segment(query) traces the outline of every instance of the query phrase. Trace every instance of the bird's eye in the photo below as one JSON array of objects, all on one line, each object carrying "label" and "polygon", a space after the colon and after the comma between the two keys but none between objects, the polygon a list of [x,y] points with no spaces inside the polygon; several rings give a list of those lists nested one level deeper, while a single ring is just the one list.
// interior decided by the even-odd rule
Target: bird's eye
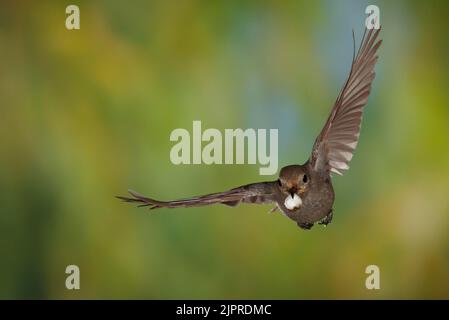
[{"label": "bird's eye", "polygon": [[278,180],[278,185],[281,186],[282,186],[281,180],[279,178]]},{"label": "bird's eye", "polygon": [[307,175],[303,175],[303,177],[302,181],[305,183],[307,183],[308,179]]}]

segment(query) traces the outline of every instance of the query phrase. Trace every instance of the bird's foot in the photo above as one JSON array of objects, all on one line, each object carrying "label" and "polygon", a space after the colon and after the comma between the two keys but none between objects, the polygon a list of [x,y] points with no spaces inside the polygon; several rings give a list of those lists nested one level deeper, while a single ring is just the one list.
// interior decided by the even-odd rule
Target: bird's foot
[{"label": "bird's foot", "polygon": [[310,230],[313,226],[315,224],[311,223],[303,223],[297,222],[297,224],[301,229],[306,230]]},{"label": "bird's foot", "polygon": [[321,225],[327,226],[332,221],[333,217],[333,209],[331,209],[327,216],[322,219],[319,223]]}]

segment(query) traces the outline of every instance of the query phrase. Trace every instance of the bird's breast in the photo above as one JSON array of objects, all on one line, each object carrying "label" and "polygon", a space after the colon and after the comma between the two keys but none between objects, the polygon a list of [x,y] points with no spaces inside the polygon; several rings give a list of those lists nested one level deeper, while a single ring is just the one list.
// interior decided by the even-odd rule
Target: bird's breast
[{"label": "bird's breast", "polygon": [[283,197],[278,200],[280,202],[278,205],[282,212],[291,219],[300,222],[314,223],[320,220],[328,214],[333,205],[334,197],[333,189],[330,181],[323,181],[309,185],[309,189],[300,198],[298,195]]}]

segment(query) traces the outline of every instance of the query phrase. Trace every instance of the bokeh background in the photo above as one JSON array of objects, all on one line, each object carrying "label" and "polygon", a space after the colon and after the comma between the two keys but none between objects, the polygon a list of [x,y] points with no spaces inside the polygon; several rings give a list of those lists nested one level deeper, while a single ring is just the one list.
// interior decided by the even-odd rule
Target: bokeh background
[{"label": "bokeh background", "polygon": [[[246,2],[236,1],[2,1],[0,4],[0,298],[60,298],[64,299],[97,298],[181,299],[252,298],[294,299],[305,298],[449,298],[449,71],[448,4],[444,1],[286,1]],[[327,228],[317,227],[306,233],[280,214],[267,214],[272,206],[215,207],[154,212],[135,208],[113,198],[131,188],[160,199],[168,199],[222,190],[249,182],[277,178],[258,175],[258,165],[173,165],[169,159],[171,130],[179,127],[191,130],[192,120],[201,120],[204,128],[279,128],[279,166],[304,162],[348,73],[352,55],[352,28],[360,41],[367,4],[377,4],[381,11],[383,43],[372,93],[364,117],[360,142],[349,171],[334,180],[336,195],[334,222]],[[65,267],[73,263],[81,268],[81,290],[71,292],[65,288]],[[81,30],[68,32],[65,27],[65,7],[70,4],[80,5]],[[372,263],[381,267],[381,289],[372,291],[365,289],[365,268]]]}]

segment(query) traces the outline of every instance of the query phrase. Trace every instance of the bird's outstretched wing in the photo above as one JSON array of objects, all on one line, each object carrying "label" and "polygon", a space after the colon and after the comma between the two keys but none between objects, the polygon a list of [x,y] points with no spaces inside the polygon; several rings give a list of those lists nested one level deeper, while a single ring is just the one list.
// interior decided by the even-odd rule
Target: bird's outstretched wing
[{"label": "bird's outstretched wing", "polygon": [[150,209],[165,208],[194,207],[210,205],[219,203],[231,206],[237,206],[240,202],[257,204],[266,203],[270,203],[274,201],[275,188],[277,188],[277,181],[272,182],[265,182],[250,184],[235,188],[227,191],[189,198],[171,201],[160,201],[145,197],[131,190],[128,190],[132,197],[116,196],[120,199],[126,202],[136,203],[140,207],[148,206]]},{"label": "bird's outstretched wing", "polygon": [[348,164],[352,157],[358,142],[360,131],[363,109],[367,102],[371,89],[372,82],[375,77],[374,67],[377,61],[377,52],[382,40],[378,40],[380,29],[376,30],[373,28],[367,32],[366,29],[357,53],[353,59],[349,76],[340,93],[334,105],[330,115],[324,127],[315,142],[310,160],[310,162],[315,170],[326,170],[342,175],[341,170],[346,170],[349,168]]}]

